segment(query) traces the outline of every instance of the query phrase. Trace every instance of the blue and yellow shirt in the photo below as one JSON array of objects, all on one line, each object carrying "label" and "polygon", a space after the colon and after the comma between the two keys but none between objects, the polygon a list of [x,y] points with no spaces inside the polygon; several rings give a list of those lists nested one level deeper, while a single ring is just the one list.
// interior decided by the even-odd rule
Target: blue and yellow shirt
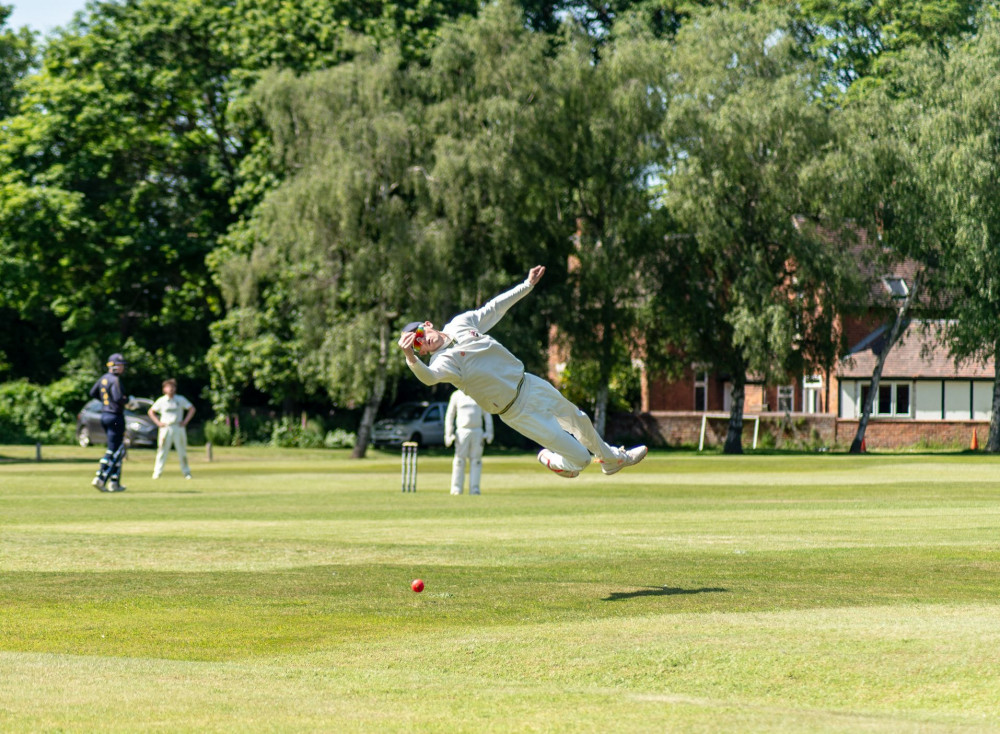
[{"label": "blue and yellow shirt", "polygon": [[123,389],[118,375],[109,372],[105,374],[95,383],[90,392],[91,397],[100,399],[102,405],[101,412],[119,415],[123,415],[128,398]]}]

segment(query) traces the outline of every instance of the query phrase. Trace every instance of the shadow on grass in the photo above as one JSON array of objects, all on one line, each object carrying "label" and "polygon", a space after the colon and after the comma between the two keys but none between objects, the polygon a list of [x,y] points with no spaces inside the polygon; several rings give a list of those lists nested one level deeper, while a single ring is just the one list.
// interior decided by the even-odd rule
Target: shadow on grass
[{"label": "shadow on grass", "polygon": [[[739,459],[740,458],[771,456],[799,457],[812,456],[851,456],[860,458],[873,457],[889,458],[919,456],[958,456],[991,456],[987,451],[947,447],[902,448],[896,449],[872,447],[863,453],[851,454],[847,448],[802,449],[798,448],[745,448],[741,454],[724,454],[721,446],[712,445],[699,452],[696,446],[683,447],[686,452],[701,456]],[[656,451],[663,451],[658,446]]]},{"label": "shadow on grass", "polygon": [[613,592],[601,601],[617,601],[639,597],[660,596],[689,595],[705,593],[728,593],[728,589],[720,587],[706,587],[694,589],[689,589],[661,586],[655,587],[646,587],[630,592]]}]

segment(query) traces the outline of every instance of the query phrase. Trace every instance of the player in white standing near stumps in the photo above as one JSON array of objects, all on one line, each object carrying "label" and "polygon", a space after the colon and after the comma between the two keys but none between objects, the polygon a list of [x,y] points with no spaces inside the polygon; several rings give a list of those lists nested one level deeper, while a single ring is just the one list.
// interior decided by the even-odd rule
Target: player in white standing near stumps
[{"label": "player in white standing near stumps", "polygon": [[185,397],[177,394],[177,382],[172,378],[164,381],[162,387],[164,394],[154,402],[147,412],[149,416],[159,428],[158,435],[158,446],[152,478],[157,480],[162,474],[171,445],[177,450],[181,469],[185,479],[192,479],[187,457],[187,444],[186,427],[195,413],[195,408]]},{"label": "player in white standing near stumps", "polygon": [[451,495],[462,495],[465,477],[465,466],[469,464],[469,495],[479,495],[481,478],[484,443],[492,443],[494,436],[493,423],[491,414],[483,410],[476,401],[460,390],[455,390],[450,397],[445,419],[445,447],[455,444],[451,489]]},{"label": "player in white standing near stumps", "polygon": [[[509,308],[526,295],[545,273],[544,266],[534,266],[522,283],[496,297],[477,309],[459,314],[438,331],[430,321],[409,323],[404,329],[398,343],[412,372],[424,384],[450,383],[470,396],[486,411],[499,416],[506,424],[543,447],[537,458],[542,465],[563,477],[574,478],[590,464],[592,455],[601,463],[603,473],[609,475],[641,461],[648,451],[644,445],[628,449],[612,447],[600,437],[588,416],[569,401],[549,382],[524,371],[523,363],[497,341],[486,334],[505,315]],[[414,348],[432,357],[426,366],[416,355]]]}]

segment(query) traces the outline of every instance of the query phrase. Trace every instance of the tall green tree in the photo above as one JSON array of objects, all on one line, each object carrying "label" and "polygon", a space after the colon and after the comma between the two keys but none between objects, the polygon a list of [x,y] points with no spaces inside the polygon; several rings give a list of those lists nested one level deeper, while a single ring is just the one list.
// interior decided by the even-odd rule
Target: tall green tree
[{"label": "tall green tree", "polygon": [[592,38],[570,23],[553,43],[525,30],[521,15],[513,5],[500,3],[444,35],[428,70],[440,98],[430,107],[436,138],[432,191],[437,196],[449,238],[449,264],[463,275],[455,290],[462,294],[462,282],[474,284],[479,293],[463,293],[463,309],[495,291],[483,283],[519,276],[535,261],[550,267],[545,287],[533,297],[536,309],[517,318],[517,330],[505,330],[502,336],[539,369],[550,337],[549,325],[570,355],[573,390],[583,390],[595,407],[599,431],[603,429],[611,377],[629,369],[643,347],[638,332],[645,258],[661,250],[664,213],[650,191],[650,179],[655,173],[664,108],[663,85],[664,47],[639,24],[619,29],[619,37],[605,45],[595,62]]},{"label": "tall green tree", "polygon": [[[249,257],[234,251],[219,266],[224,289],[241,324],[233,329],[238,339],[260,340],[261,310],[276,296],[287,334],[281,339],[283,354],[294,358],[299,380],[326,392],[332,400],[364,406],[353,456],[364,457],[376,414],[385,394],[391,370],[400,371],[400,360],[390,360],[402,313],[416,304],[433,311],[434,283],[442,282],[432,222],[427,219],[426,173],[430,145],[420,121],[424,118],[399,53],[370,50],[335,68],[297,78],[286,72],[265,76],[255,93],[285,170],[294,171],[260,204],[247,234],[254,244]],[[216,366],[226,358],[228,343],[213,346],[212,361]],[[255,269],[255,262],[267,263],[266,270]],[[250,290],[238,290],[249,278]]]},{"label": "tall green tree", "polygon": [[[5,135],[8,125],[6,119],[16,111],[23,93],[21,83],[36,62],[37,52],[33,33],[26,28],[17,30],[6,27],[13,9],[9,6],[0,5],[0,132]],[[21,347],[30,340],[30,330],[20,328],[21,322],[17,311],[0,303],[0,317],[7,326],[0,333],[0,378],[6,373],[26,375],[31,374],[49,357],[59,355],[25,355]],[[41,324],[36,324],[35,329],[43,328]],[[0,244],[0,254],[4,250]]]},{"label": "tall green tree", "polygon": [[36,63],[37,51],[34,35],[28,28],[14,29],[7,27],[12,10],[11,6],[0,4],[0,120],[12,115],[17,108],[21,93],[19,86],[21,80],[26,76]]},{"label": "tall green tree", "polygon": [[442,319],[480,304],[523,277],[532,264],[544,264],[551,268],[546,287],[532,295],[533,309],[519,312],[516,321],[506,318],[496,327],[498,335],[535,370],[541,369],[552,313],[564,293],[559,289],[573,224],[559,207],[558,179],[550,169],[547,107],[551,105],[551,39],[527,29],[516,5],[504,2],[485,7],[480,15],[446,27],[427,67],[417,72],[426,105],[427,126],[433,139],[427,179],[450,278],[441,295]]},{"label": "tall green tree", "polygon": [[833,138],[829,112],[818,103],[817,74],[788,33],[789,20],[784,14],[764,8],[749,12],[713,11],[697,17],[680,31],[670,65],[675,78],[665,128],[669,148],[663,202],[696,245],[689,297],[702,311],[691,320],[696,331],[682,336],[690,357],[728,376],[732,386],[732,407],[724,451],[740,453],[745,385],[749,373],[767,380],[800,372],[812,364],[831,363],[838,351],[834,315],[850,265],[809,224],[820,221],[825,183],[814,174],[818,157]]},{"label": "tall green tree", "polygon": [[[922,103],[932,118],[923,131],[927,152],[933,155],[934,195],[946,205],[950,235],[943,242],[941,275],[955,305],[954,318],[947,322],[947,339],[953,356],[963,360],[992,360],[996,368],[1000,363],[1000,189],[1000,129],[996,101],[1000,96],[1000,22],[995,16],[985,15],[974,38],[954,48],[943,65],[939,87],[923,89]],[[995,369],[991,424],[986,449],[992,453],[1000,452],[1000,369]]]},{"label": "tall green tree", "polygon": [[940,50],[946,49],[956,37],[974,30],[978,10],[990,2],[982,0],[803,0],[791,5],[795,20],[793,28],[802,43],[823,62],[829,71],[831,80],[844,91],[862,82],[854,91],[891,72],[895,60],[908,48],[928,45]]},{"label": "tall green tree", "polygon": [[602,0],[559,0],[552,2],[541,0],[522,0],[521,5],[530,26],[535,29],[555,34],[568,19],[574,22],[592,39],[600,44],[616,35],[616,28],[623,19],[629,24],[638,21],[650,32],[659,37],[672,37],[688,17],[699,8],[726,4],[725,0],[614,0],[610,2]]},{"label": "tall green tree", "polygon": [[220,49],[219,39],[227,30],[220,17],[202,3],[149,0],[141,4],[101,4],[48,44],[39,72],[24,82],[25,95],[0,144],[0,238],[3,248],[1,305],[17,311],[27,322],[57,320],[63,332],[59,347],[64,359],[99,357],[132,341],[147,353],[175,360],[186,377],[204,375],[201,359],[218,300],[204,267],[204,257],[234,218],[228,205],[247,135],[228,116],[230,60]]},{"label": "tall green tree", "polygon": [[560,338],[568,348],[575,373],[593,375],[592,384],[595,426],[604,433],[612,375],[631,366],[633,360],[642,356],[643,338],[639,331],[641,307],[646,293],[644,280],[649,258],[662,255],[667,212],[656,204],[652,186],[664,147],[661,133],[666,113],[666,47],[635,25],[630,31],[619,28],[615,40],[603,49],[598,63],[590,62],[588,37],[570,35],[553,60],[550,71],[554,95],[545,131],[550,169],[561,181],[560,208],[576,227],[566,306],[556,316]]},{"label": "tall green tree", "polygon": [[126,347],[140,373],[152,377],[167,370],[202,380],[208,376],[203,356],[210,343],[209,325],[221,315],[221,300],[204,262],[222,235],[250,209],[284,172],[270,166],[269,139],[247,95],[263,71],[275,65],[301,73],[334,65],[355,53],[345,40],[360,32],[418,59],[432,43],[440,23],[478,8],[471,0],[378,2],[247,0],[145,0],[123,3],[94,3],[47,43],[40,69],[12,93],[8,81],[21,74],[29,60],[25,36],[7,33],[0,48],[6,60],[0,85],[0,109],[11,111],[0,146],[0,312],[8,317],[10,343],[30,346],[9,360],[12,374],[52,380],[69,359],[95,365],[110,350]]},{"label": "tall green tree", "polygon": [[[909,58],[895,70],[895,82],[872,85],[862,94],[852,95],[838,117],[838,140],[825,163],[829,169],[831,188],[827,211],[830,218],[850,221],[860,234],[867,235],[867,247],[855,241],[852,246],[869,279],[861,300],[854,305],[844,304],[844,315],[882,319],[884,332],[851,452],[860,453],[886,358],[902,336],[911,318],[942,315],[940,274],[941,246],[948,237],[948,214],[938,193],[933,161],[935,145],[927,134],[927,117],[923,89],[941,83],[941,56],[936,50],[917,50],[899,58]],[[911,274],[905,293],[890,294],[882,280],[888,274],[904,271]]]}]

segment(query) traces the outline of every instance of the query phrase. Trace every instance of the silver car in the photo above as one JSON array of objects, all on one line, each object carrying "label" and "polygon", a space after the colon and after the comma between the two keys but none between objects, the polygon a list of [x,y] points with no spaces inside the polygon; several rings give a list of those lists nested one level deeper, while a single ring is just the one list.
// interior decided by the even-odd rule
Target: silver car
[{"label": "silver car", "polygon": [[[158,428],[149,417],[147,413],[153,402],[150,398],[132,398],[125,408],[125,418],[126,428],[124,440],[129,446],[157,446]],[[77,417],[77,427],[76,434],[79,445],[84,447],[105,441],[105,432],[101,422],[101,400],[94,399],[87,402]]]},{"label": "silver car", "polygon": [[444,422],[447,406],[446,402],[410,402],[397,405],[388,418],[376,422],[373,429],[373,443],[377,446],[398,446],[407,441],[412,441],[424,446],[433,445],[444,445]]}]

